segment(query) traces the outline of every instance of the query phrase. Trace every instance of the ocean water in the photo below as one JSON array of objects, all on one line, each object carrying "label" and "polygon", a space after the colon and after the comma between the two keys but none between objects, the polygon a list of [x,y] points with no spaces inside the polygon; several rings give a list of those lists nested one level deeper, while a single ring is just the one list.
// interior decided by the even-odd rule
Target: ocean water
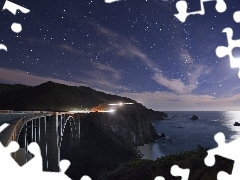
[{"label": "ocean water", "polygon": [[[237,138],[240,138],[240,126],[234,126],[233,124],[236,122],[240,122],[240,111],[199,111],[195,112],[191,111],[172,112],[168,111],[170,112],[165,112],[171,117],[167,120],[157,121],[153,121],[153,124],[158,134],[164,133],[166,136],[165,140],[162,139],[155,143],[147,144],[143,146],[139,146],[138,148],[144,156],[142,157],[145,159],[150,159],[154,160],[158,158],[166,155],[173,154],[190,150],[195,150],[200,144],[204,147],[214,148],[218,146],[214,139],[214,135],[219,132],[224,133],[227,143]],[[194,115],[196,115],[201,118],[198,120],[193,120],[189,119]]]}]

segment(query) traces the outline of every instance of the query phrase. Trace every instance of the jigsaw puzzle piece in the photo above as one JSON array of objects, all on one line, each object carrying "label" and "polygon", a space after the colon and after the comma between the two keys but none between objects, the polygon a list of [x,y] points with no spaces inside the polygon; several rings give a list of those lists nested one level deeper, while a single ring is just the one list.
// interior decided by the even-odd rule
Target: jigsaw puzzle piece
[{"label": "jigsaw puzzle piece", "polygon": [[70,165],[70,161],[66,160],[61,160],[59,164],[60,170],[61,173],[65,173],[67,169],[68,169]]},{"label": "jigsaw puzzle piece", "polygon": [[226,11],[227,7],[225,2],[223,1],[225,0],[200,0],[201,8],[199,11],[191,12],[187,12],[187,10],[188,6],[186,1],[185,0],[181,0],[176,3],[176,8],[178,12],[178,14],[173,15],[180,20],[178,21],[185,22],[187,17],[190,15],[196,15],[194,14],[204,15],[205,13],[204,2],[212,1],[216,1],[216,5],[215,8],[217,11],[217,12],[221,13]]},{"label": "jigsaw puzzle piece", "polygon": [[[10,125],[7,123],[3,123],[0,127],[0,133]],[[4,49],[7,47],[5,45],[1,44],[0,45],[0,49],[2,49],[6,50],[7,52],[7,49]]]},{"label": "jigsaw puzzle piece", "polygon": [[[1,142],[0,143],[0,152],[1,150],[0,157],[0,170],[3,170],[7,168],[9,166],[7,165],[14,167],[19,167],[15,160],[12,158],[11,153],[12,153],[16,152],[19,148],[20,147],[18,143],[14,141],[12,141],[12,143],[11,141],[7,147],[4,147]],[[5,123],[0,126],[0,132],[1,132],[10,125],[6,123]]]},{"label": "jigsaw puzzle piece", "polygon": [[217,176],[217,179],[220,180],[237,180],[240,178],[236,177],[238,178],[235,177],[235,178],[231,175],[228,174],[228,173],[221,171],[220,171]]},{"label": "jigsaw puzzle piece", "polygon": [[156,176],[154,180],[165,180],[165,178],[161,176],[157,176],[157,178]]},{"label": "jigsaw puzzle piece", "polygon": [[217,12],[222,13],[226,11],[227,7],[225,2],[223,1],[225,0],[217,0],[217,2],[215,8],[217,11]]},{"label": "jigsaw puzzle piece", "polygon": [[228,55],[227,50],[228,52],[228,48],[224,46],[219,46],[215,49],[217,50],[215,51],[217,56],[220,58],[222,58]]},{"label": "jigsaw puzzle piece", "polygon": [[7,49],[6,45],[2,44],[0,44],[0,50],[4,50],[7,51]]},{"label": "jigsaw puzzle piece", "polygon": [[35,142],[33,142],[29,144],[28,149],[29,152],[35,156],[32,159],[22,166],[22,170],[28,170],[26,171],[32,170],[30,171],[35,173],[38,172],[42,172],[43,167],[42,164],[42,160],[41,151],[39,145]]},{"label": "jigsaw puzzle piece", "polygon": [[13,178],[11,179],[17,178],[16,175],[17,173],[18,175],[20,171],[20,167],[17,163],[13,158],[11,154],[12,153],[16,152],[19,148],[19,146],[17,142],[13,141],[6,147],[3,146],[1,142],[0,145],[0,171],[1,177],[8,177],[8,179]]},{"label": "jigsaw puzzle piece", "polygon": [[184,22],[185,22],[187,17],[188,17],[189,13],[187,13],[187,6],[188,8],[186,1],[181,1],[183,0],[179,1],[176,3],[176,8],[178,12],[179,13],[174,15],[179,21]]},{"label": "jigsaw puzzle piece", "polygon": [[17,10],[21,11],[22,13],[26,13],[25,14],[30,12],[30,10],[21,6],[11,2],[11,1],[6,0],[5,4],[4,5],[2,10],[8,9],[6,10],[10,11],[12,14],[16,15]]},{"label": "jigsaw puzzle piece", "polygon": [[182,178],[182,180],[188,180],[190,172],[190,170],[188,169],[183,169],[181,168],[177,165],[173,165],[171,168],[171,174],[174,176],[181,176]]},{"label": "jigsaw puzzle piece", "polygon": [[214,137],[214,138],[218,145],[218,148],[213,148],[215,149],[208,150],[208,154],[204,160],[204,162],[206,165],[211,167],[212,166],[215,164],[215,155],[225,154],[227,153],[223,151],[227,151],[226,150],[225,135],[224,134],[220,132],[221,133],[217,133]]},{"label": "jigsaw puzzle piece", "polygon": [[215,163],[215,155],[218,155],[228,159],[230,159],[234,161],[233,169],[232,170],[232,174],[230,175],[227,173],[222,171],[218,173],[218,180],[224,180],[226,179],[235,180],[239,179],[240,175],[240,170],[239,172],[240,166],[240,159],[239,155],[240,143],[240,139],[237,139],[232,141],[228,143],[225,142],[225,135],[222,133],[217,133],[214,138],[218,145],[218,147],[210,150],[208,150],[208,154],[204,160],[205,164],[208,166],[213,166]]},{"label": "jigsaw puzzle piece", "polygon": [[233,18],[236,23],[240,23],[240,11],[236,11],[233,15]]},{"label": "jigsaw puzzle piece", "polygon": [[79,180],[92,180],[89,176],[85,175]]},{"label": "jigsaw puzzle piece", "polygon": [[[230,67],[233,68],[238,68],[240,69],[240,58],[235,58],[232,53],[232,50],[237,47],[240,47],[240,39],[236,40],[234,40],[232,39],[233,35],[233,29],[228,27],[224,29],[223,30],[222,32],[226,33],[228,43],[228,47],[220,46],[219,45],[216,49],[216,55],[221,58],[227,55],[229,56],[230,63]],[[240,70],[239,69],[238,75],[240,79]]]},{"label": "jigsaw puzzle piece", "polygon": [[121,0],[105,0],[105,3],[111,3],[116,2]]}]

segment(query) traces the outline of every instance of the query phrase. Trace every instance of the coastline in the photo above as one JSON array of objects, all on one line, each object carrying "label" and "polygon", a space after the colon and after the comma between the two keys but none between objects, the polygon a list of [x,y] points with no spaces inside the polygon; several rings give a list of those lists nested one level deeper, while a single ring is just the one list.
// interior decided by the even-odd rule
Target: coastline
[{"label": "coastline", "polygon": [[159,144],[157,143],[151,143],[149,144],[145,144],[142,146],[138,146],[137,149],[140,153],[143,156],[139,159],[157,160],[155,159],[160,158],[166,155],[162,152],[161,151],[159,148]]},{"label": "coastline", "polygon": [[[171,154],[179,153],[184,152],[191,150],[195,150],[199,145],[211,148],[215,147],[214,135],[219,132],[223,132],[225,134],[227,142],[237,139],[240,135],[239,127],[233,125],[236,120],[239,117],[240,113],[236,112],[196,112],[188,111],[183,113],[179,112],[171,112],[168,116],[174,116],[175,118],[163,121],[152,121],[152,125],[158,134],[164,133],[166,136],[166,138],[160,139],[154,143],[146,144],[137,147],[138,150],[142,155],[141,159],[155,160],[164,156]],[[191,121],[192,114],[196,114],[202,118],[196,121]]]}]

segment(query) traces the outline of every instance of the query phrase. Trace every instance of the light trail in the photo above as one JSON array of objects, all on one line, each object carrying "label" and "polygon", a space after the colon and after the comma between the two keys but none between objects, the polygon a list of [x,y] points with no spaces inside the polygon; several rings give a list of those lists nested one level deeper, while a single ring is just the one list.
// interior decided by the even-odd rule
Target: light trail
[{"label": "light trail", "polygon": [[121,103],[113,104],[107,104],[111,106],[117,106],[115,105],[121,106],[125,104],[135,104],[133,103],[125,103],[119,102]]}]

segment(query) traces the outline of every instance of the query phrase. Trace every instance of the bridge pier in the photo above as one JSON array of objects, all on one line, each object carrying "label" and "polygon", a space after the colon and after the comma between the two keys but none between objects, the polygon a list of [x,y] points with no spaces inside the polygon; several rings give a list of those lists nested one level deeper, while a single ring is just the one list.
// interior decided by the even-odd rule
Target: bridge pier
[{"label": "bridge pier", "polygon": [[41,118],[37,118],[36,121],[36,141],[39,145],[40,143],[40,122]]},{"label": "bridge pier", "polygon": [[80,114],[78,113],[79,114],[74,114],[75,128],[75,133],[74,140],[76,144],[76,145],[80,143],[80,120],[81,122],[80,118]]},{"label": "bridge pier", "polygon": [[60,150],[58,146],[58,113],[56,113],[51,116],[52,117],[47,118],[46,129],[46,133],[47,151],[47,156],[48,162],[47,166],[48,171],[57,172],[59,172],[60,151]]},{"label": "bridge pier", "polygon": [[48,161],[47,163],[47,150],[46,135],[46,116],[42,117],[40,119],[40,139],[39,144],[41,151],[42,158],[43,162],[43,170],[46,171],[47,171],[47,167],[48,169],[47,165]]}]

